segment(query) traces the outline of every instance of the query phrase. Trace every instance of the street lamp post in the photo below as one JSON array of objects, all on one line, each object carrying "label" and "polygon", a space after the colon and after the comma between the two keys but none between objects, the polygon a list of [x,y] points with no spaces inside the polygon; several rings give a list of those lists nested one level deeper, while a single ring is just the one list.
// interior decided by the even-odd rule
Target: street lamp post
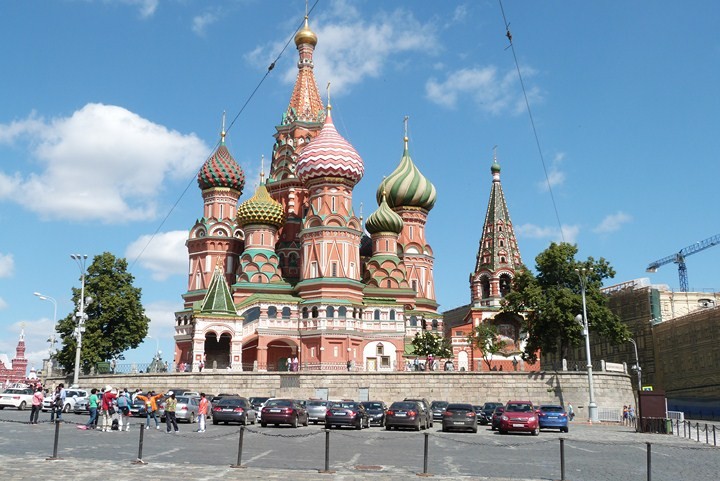
[{"label": "street lamp post", "polygon": [[585,341],[587,364],[588,385],[589,393],[588,415],[590,423],[595,423],[599,421],[597,407],[595,402],[593,376],[591,356],[589,336],[589,331],[587,315],[586,300],[587,274],[587,268],[575,269],[580,280],[582,299],[582,305],[583,309],[582,318],[583,333],[585,337]]},{"label": "street lamp post", "polygon": [[48,370],[47,375],[52,377],[52,370],[53,362],[52,358],[54,354],[54,347],[56,342],[55,331],[57,323],[57,301],[52,297],[44,295],[38,292],[32,293],[41,300],[51,301],[54,307],[53,328],[53,332],[48,340],[50,346],[48,352]]},{"label": "street lamp post", "polygon": [[73,383],[74,387],[78,385],[79,377],[82,340],[82,334],[85,330],[85,322],[87,319],[85,312],[86,305],[92,303],[92,298],[88,296],[85,300],[85,276],[87,255],[73,254],[70,257],[75,260],[81,272],[81,291],[79,311],[76,314],[78,321],[75,331],[76,339],[76,354],[74,372]]},{"label": "street lamp post", "polygon": [[642,387],[641,374],[641,367],[639,363],[639,358],[638,353],[637,344],[635,340],[629,337],[628,341],[632,343],[634,347],[635,358],[636,362],[635,366],[632,367],[637,373],[637,383],[638,391],[642,390],[641,385]]}]

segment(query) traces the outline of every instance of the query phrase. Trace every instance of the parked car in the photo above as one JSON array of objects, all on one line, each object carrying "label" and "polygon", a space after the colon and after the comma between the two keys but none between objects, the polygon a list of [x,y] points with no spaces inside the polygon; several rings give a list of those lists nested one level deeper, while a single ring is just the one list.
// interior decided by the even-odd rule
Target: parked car
[{"label": "parked car", "polygon": [[483,414],[483,412],[482,405],[473,405],[473,408],[476,414],[476,420],[479,424]]},{"label": "parked car", "polygon": [[500,424],[501,418],[504,412],[504,406],[500,406],[496,407],[492,414],[490,422],[491,424],[491,428],[493,431],[498,429]]},{"label": "parked car", "polygon": [[303,407],[291,399],[269,399],[265,404],[261,411],[261,426],[266,427],[268,423],[277,426],[281,424],[289,424],[295,428],[300,424],[307,426],[309,422],[307,412]]},{"label": "parked car", "polygon": [[213,404],[212,413],[212,421],[215,426],[220,422],[227,424],[231,422],[236,422],[244,425],[257,423],[257,414],[249,400],[243,397],[231,397],[227,396],[220,399]]},{"label": "parked car", "polygon": [[325,423],[325,415],[329,405],[332,403],[327,400],[308,400],[305,407],[308,413],[309,421],[314,424]]},{"label": "parked car", "polygon": [[358,430],[370,427],[369,418],[362,403],[356,402],[332,402],[327,409],[325,417],[325,428],[329,429],[333,427],[348,426],[352,426]]},{"label": "parked car", "polygon": [[535,435],[539,435],[539,427],[538,416],[534,407],[531,401],[509,401],[505,406],[504,412],[500,419],[500,424],[498,428],[500,434],[505,434],[512,431],[529,432]]},{"label": "parked car", "polygon": [[[66,390],[66,396],[62,411],[65,413],[70,412],[75,410],[75,405],[78,399],[84,398],[87,399],[89,392],[83,389],[70,388]],[[54,402],[54,393],[44,398],[41,410],[44,412],[50,411]]]},{"label": "parked car", "polygon": [[[176,410],[176,419],[179,421],[185,421],[189,423],[195,423],[197,419],[200,397],[183,395],[181,396],[176,396],[177,403]],[[162,405],[162,418],[164,418],[164,402]],[[158,410],[160,411],[160,406]]]},{"label": "parked car", "polygon": [[426,429],[433,426],[433,419],[431,407],[430,403],[424,398],[405,398],[404,401],[415,401],[419,403],[422,411],[426,419],[425,425],[422,429]]},{"label": "parked car", "polygon": [[[146,403],[140,399],[136,399],[135,401],[131,403],[129,407],[131,416],[143,418],[147,417]],[[156,415],[160,420],[164,420],[164,402],[160,402],[156,411]]]},{"label": "parked car", "polygon": [[366,401],[361,403],[365,408],[368,415],[370,425],[376,424],[382,428],[385,424],[385,413],[387,409],[387,405],[381,401]]},{"label": "parked car", "polygon": [[477,434],[477,423],[476,418],[477,416],[473,405],[462,403],[450,403],[447,407],[443,414],[442,423],[442,431],[447,432],[451,430],[469,430]]},{"label": "parked car", "polygon": [[539,429],[558,429],[562,432],[568,433],[568,415],[562,405],[541,405],[537,412],[538,415]]},{"label": "parked car", "polygon": [[266,402],[271,398],[269,397],[250,397],[249,400],[251,404],[256,411],[258,415],[258,420],[260,420],[262,415],[262,408]]},{"label": "parked car", "polygon": [[241,397],[240,395],[236,393],[232,394],[228,393],[221,393],[208,398],[213,405],[223,398],[230,397]]},{"label": "parked car", "polygon": [[6,407],[13,407],[23,411],[24,409],[32,406],[33,390],[30,388],[9,388],[0,394],[0,410]]},{"label": "parked car", "polygon": [[411,427],[418,431],[426,426],[426,418],[422,411],[423,407],[421,402],[413,401],[399,401],[391,404],[390,408],[386,411],[385,424],[386,430],[402,427]]},{"label": "parked car", "polygon": [[480,424],[484,425],[491,424],[494,412],[497,407],[503,407],[505,404],[498,402],[485,402],[482,407],[482,412],[478,420]]},{"label": "parked car", "polygon": [[445,410],[449,404],[447,401],[433,401],[431,404],[431,409],[433,420],[443,420],[443,415]]},{"label": "parked car", "polygon": [[76,399],[73,409],[74,414],[89,414],[89,401],[88,397],[80,397]]}]

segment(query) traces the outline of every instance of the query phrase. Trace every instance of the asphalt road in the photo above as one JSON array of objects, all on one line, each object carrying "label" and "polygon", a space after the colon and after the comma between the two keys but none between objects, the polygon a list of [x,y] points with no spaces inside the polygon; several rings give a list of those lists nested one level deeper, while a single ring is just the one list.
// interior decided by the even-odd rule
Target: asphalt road
[{"label": "asphalt road", "polygon": [[[29,411],[0,410],[0,479],[36,479],[52,473],[52,479],[97,479],[98,473],[120,472],[122,477],[139,476],[161,479],[216,479],[222,477],[249,479],[285,479],[304,480],[323,478],[351,480],[368,479],[415,479],[424,469],[425,432],[385,430],[377,427],[360,431],[345,429],[331,430],[329,466],[335,474],[319,474],[325,467],[325,431],[319,426],[293,428],[248,426],[243,435],[242,463],[247,469],[231,469],[237,461],[240,427],[209,424],[205,433],[196,433],[197,425],[181,424],[179,434],[167,434],[164,428],[144,430],[142,459],[146,464],[133,464],[138,458],[140,431],[138,419],[130,432],[85,431],[76,428],[76,423],[84,423],[88,417],[65,413],[59,432],[57,460],[45,460],[52,456],[55,426],[49,423],[49,415],[42,412],[39,425],[28,425]],[[537,437],[524,434],[501,435],[481,425],[478,433],[441,433],[438,422],[428,432],[428,472],[437,479],[554,480],[561,478],[560,437],[564,438],[565,480],[585,481],[647,480],[647,443],[651,443],[651,473],[653,481],[717,481],[720,471],[720,449],[670,435],[636,433],[629,428],[616,425],[590,425],[574,422],[569,433],[544,431]]]}]

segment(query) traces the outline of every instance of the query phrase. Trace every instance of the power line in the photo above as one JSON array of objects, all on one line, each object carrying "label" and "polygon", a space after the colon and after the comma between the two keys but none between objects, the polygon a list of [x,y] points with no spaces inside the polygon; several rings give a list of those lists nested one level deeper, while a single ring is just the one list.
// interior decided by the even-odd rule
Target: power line
[{"label": "power line", "polygon": [[539,154],[555,214],[558,224],[562,241],[565,242],[564,233],[557,206],[554,196],[543,152],[534,120],[519,64],[512,39],[512,34],[509,27],[503,7],[502,0],[498,0],[506,30],[506,36],[509,42],[509,47],[512,52],[516,68],[524,97],[525,102],[536,144]]},{"label": "power line", "polygon": [[[142,249],[138,254],[130,265],[130,271],[142,256],[147,248],[157,235],[187,192],[195,180],[202,166],[210,158],[220,145],[220,139],[214,145],[210,153],[201,164],[201,166],[190,179],[182,192],[158,226]],[[230,131],[233,126],[275,67],[277,63],[293,40],[295,35],[300,29],[304,27],[304,18],[274,60],[268,67],[265,73],[228,126],[226,132]],[[307,11],[306,15],[309,15],[316,7],[320,0],[316,0],[312,7]]]}]

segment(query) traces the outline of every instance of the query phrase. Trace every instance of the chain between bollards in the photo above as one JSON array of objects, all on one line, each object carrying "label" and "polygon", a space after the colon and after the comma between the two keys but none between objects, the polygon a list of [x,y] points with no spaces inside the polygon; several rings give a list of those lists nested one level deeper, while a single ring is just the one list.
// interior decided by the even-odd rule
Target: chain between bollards
[{"label": "chain between bollards", "polygon": [[423,473],[417,473],[418,476],[429,477],[434,475],[428,473],[429,441],[429,433],[425,432],[424,435],[424,452],[423,469]]},{"label": "chain between bollards", "polygon": [[560,439],[559,437],[560,443],[560,460],[561,476],[560,481],[566,481],[565,474],[565,464],[564,447],[564,443],[565,439],[561,437]]},{"label": "chain between bollards", "polygon": [[652,480],[651,459],[651,443],[647,441],[647,481],[651,481]]},{"label": "chain between bollards", "polygon": [[239,439],[238,449],[237,462],[235,465],[231,465],[232,468],[243,468],[247,467],[241,464],[241,460],[243,447],[243,440],[245,427],[243,424],[240,428]]},{"label": "chain between bollards", "polygon": [[329,460],[330,454],[330,429],[325,429],[326,436],[325,451],[325,465],[324,470],[320,470],[319,473],[326,474],[334,474],[335,472],[334,470],[330,470],[330,464]]},{"label": "chain between bollards", "polygon": [[46,458],[46,460],[56,460],[61,459],[57,456],[58,452],[59,435],[60,425],[60,419],[55,420],[55,428],[53,448],[53,455],[50,457]]},{"label": "chain between bollards", "polygon": [[141,422],[139,425],[140,430],[139,443],[138,456],[136,460],[131,463],[136,464],[140,464],[144,465],[148,463],[144,461],[143,462],[142,455],[144,439],[144,434],[145,428]]}]

